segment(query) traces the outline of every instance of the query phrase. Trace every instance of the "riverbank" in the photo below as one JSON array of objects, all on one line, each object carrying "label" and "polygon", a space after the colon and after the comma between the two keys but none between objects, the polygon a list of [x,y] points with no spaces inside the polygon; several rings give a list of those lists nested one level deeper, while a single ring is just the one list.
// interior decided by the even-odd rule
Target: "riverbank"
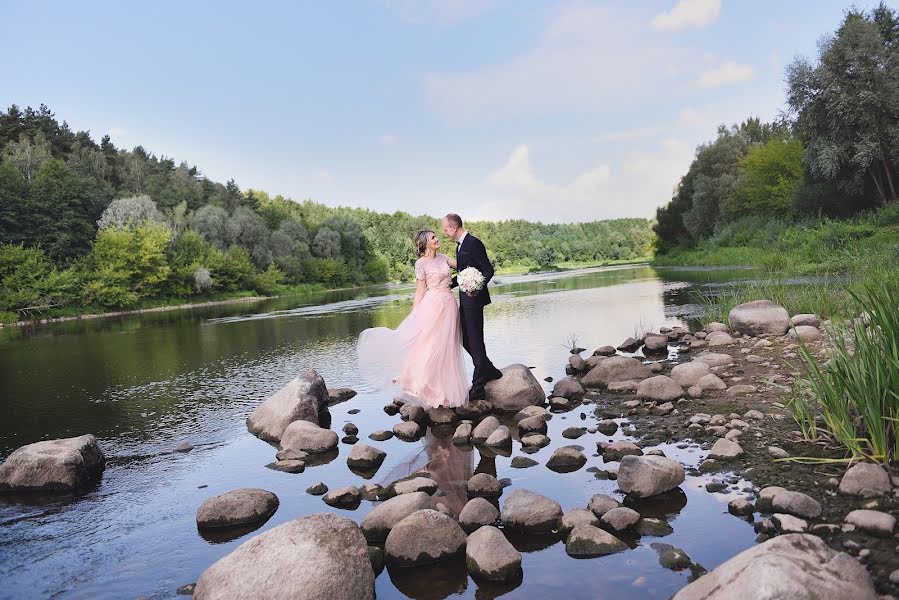
[{"label": "riverbank", "polygon": [[638,258],[623,260],[611,260],[580,262],[578,261],[565,261],[557,263],[549,267],[542,268],[532,265],[512,265],[496,269],[495,275],[499,276],[506,275],[519,275],[552,272],[563,272],[581,269],[593,268],[609,266],[615,266],[636,265],[648,263],[654,258],[650,255]]}]

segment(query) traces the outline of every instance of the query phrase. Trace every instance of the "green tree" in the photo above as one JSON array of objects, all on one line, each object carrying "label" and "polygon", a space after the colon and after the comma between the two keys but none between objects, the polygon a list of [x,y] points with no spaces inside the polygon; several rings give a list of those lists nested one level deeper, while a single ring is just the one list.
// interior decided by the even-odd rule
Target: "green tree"
[{"label": "green tree", "polygon": [[803,183],[804,171],[802,162],[803,148],[801,141],[794,139],[774,139],[764,145],[753,148],[740,162],[742,172],[726,205],[725,210],[730,220],[747,216],[784,217],[790,213],[796,189]]},{"label": "green tree", "polygon": [[31,186],[28,204],[29,228],[25,231],[29,242],[44,248],[50,257],[56,259],[73,258],[84,254],[89,248],[96,229],[92,220],[92,214],[98,198],[98,190],[88,181],[81,178],[61,161],[57,159],[46,160],[37,172]]}]

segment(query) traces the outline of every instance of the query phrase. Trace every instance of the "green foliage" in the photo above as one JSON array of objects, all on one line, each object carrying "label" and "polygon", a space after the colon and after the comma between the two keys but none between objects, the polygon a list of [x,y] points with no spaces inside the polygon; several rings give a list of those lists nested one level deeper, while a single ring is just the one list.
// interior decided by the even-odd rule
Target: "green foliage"
[{"label": "green foliage", "polygon": [[7,311],[33,306],[42,306],[56,304],[66,304],[77,300],[80,281],[73,269],[59,271],[40,248],[27,248],[21,245],[7,244],[0,246],[0,310]]},{"label": "green foliage", "polygon": [[211,273],[214,283],[214,289],[221,291],[233,291],[251,289],[255,270],[249,254],[246,250],[238,246],[233,246],[226,252],[212,250],[207,259],[208,263],[207,267]]},{"label": "green foliage", "polygon": [[803,168],[802,164],[803,148],[802,143],[795,139],[774,139],[761,146],[752,148],[740,162],[742,172],[731,195],[725,202],[726,211],[731,218],[739,218],[748,216],[785,217],[790,213],[792,200],[796,190],[803,182]]}]

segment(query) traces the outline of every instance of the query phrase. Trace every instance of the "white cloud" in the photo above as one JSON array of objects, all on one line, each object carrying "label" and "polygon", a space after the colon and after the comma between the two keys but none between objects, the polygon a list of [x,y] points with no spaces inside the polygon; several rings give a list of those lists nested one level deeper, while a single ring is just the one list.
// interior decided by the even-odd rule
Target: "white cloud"
[{"label": "white cloud", "polygon": [[380,142],[384,145],[392,145],[396,144],[398,140],[397,137],[391,134],[385,134],[380,135]]},{"label": "white cloud", "polygon": [[696,82],[699,87],[705,88],[709,88],[745,82],[753,78],[756,72],[754,68],[750,65],[741,65],[733,61],[727,61],[716,67],[702,72]]},{"label": "white cloud", "polygon": [[109,136],[117,138],[125,137],[128,133],[126,129],[117,127],[114,127],[109,130]]},{"label": "white cloud", "polygon": [[660,13],[653,18],[651,25],[653,29],[661,31],[677,31],[687,28],[696,28],[708,26],[716,21],[720,14],[721,4],[720,0],[680,0],[675,7],[668,11]]},{"label": "white cloud", "polygon": [[442,25],[453,25],[476,18],[493,11],[508,0],[383,0],[384,6],[390,10],[401,20],[414,23],[436,23]]},{"label": "white cloud", "polygon": [[462,120],[557,112],[563,110],[608,111],[662,103],[678,92],[678,83],[670,78],[682,72],[677,66],[692,64],[693,51],[675,46],[669,41],[646,35],[645,26],[632,14],[624,14],[607,5],[578,5],[559,9],[533,49],[510,60],[461,72],[429,74],[424,80],[426,91],[440,109]]}]

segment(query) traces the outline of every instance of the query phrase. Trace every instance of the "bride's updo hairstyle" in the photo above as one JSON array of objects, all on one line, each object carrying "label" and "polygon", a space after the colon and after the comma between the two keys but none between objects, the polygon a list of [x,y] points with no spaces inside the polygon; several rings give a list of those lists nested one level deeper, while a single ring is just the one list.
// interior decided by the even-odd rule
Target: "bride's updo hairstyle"
[{"label": "bride's updo hairstyle", "polygon": [[426,252],[429,234],[437,234],[431,229],[422,229],[415,234],[413,238],[414,246],[415,244],[416,257],[420,257],[424,256]]}]

